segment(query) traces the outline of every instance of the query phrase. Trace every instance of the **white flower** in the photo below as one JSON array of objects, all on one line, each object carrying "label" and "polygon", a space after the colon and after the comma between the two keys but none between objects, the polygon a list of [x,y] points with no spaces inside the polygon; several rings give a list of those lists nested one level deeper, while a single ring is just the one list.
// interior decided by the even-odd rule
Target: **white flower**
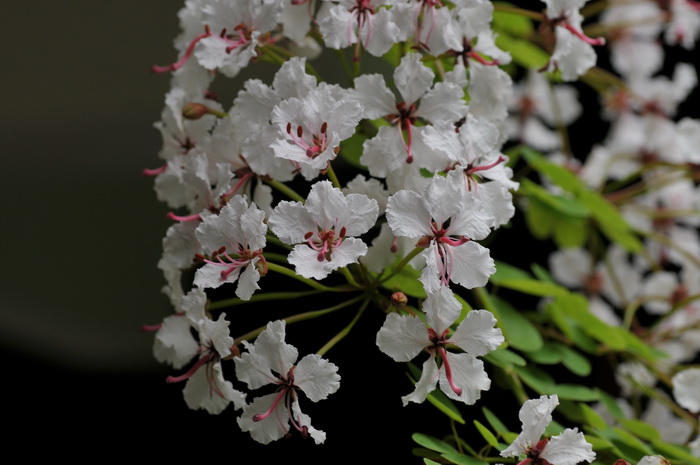
[{"label": "white flower", "polygon": [[538,399],[532,399],[525,402],[518,415],[522,425],[522,431],[509,447],[502,451],[500,455],[504,457],[512,456],[517,457],[524,453],[534,463],[541,463],[536,460],[541,459],[553,465],[575,465],[583,461],[592,462],[597,455],[592,451],[592,446],[585,439],[583,434],[576,429],[567,429],[558,435],[548,439],[541,439],[546,427],[552,420],[552,412],[559,402],[557,394],[550,396],[542,396]]},{"label": "white flower", "polygon": [[281,438],[289,433],[289,424],[304,436],[310,435],[317,444],[324,443],[325,433],[310,426],[310,417],[301,413],[299,405],[299,392],[303,392],[308,398],[314,402],[324,399],[339,388],[340,377],[337,373],[337,366],[315,354],[305,356],[295,364],[299,354],[295,347],[285,342],[285,322],[280,320],[268,323],[267,327],[257,338],[253,344],[243,341],[248,352],[235,359],[237,377],[253,390],[269,384],[276,385],[277,389],[275,393],[259,397],[243,409],[243,414],[237,421],[242,430],[250,432],[253,439],[264,444]]},{"label": "white flower", "polygon": [[[461,314],[461,306],[448,287],[444,287],[427,296],[423,308],[426,314],[426,324],[416,317],[402,316],[395,313],[390,313],[377,335],[376,343],[382,351],[398,362],[406,362],[411,360],[424,350],[430,352],[430,358],[425,361],[421,378],[416,384],[414,392],[402,398],[404,406],[410,401],[419,403],[424,401],[428,393],[435,389],[439,381],[441,390],[449,397],[471,405],[478,400],[482,390],[490,389],[490,381],[483,367],[483,362],[475,357],[487,354],[502,344],[504,340],[500,329],[494,327],[496,320],[492,314],[485,310],[471,310],[454,332],[450,335],[450,327]],[[465,353],[457,353],[447,352],[445,348],[449,343],[462,349]]]},{"label": "white flower", "polygon": [[[371,120],[383,117],[396,126],[381,126],[376,136],[365,141],[360,162],[368,167],[372,176],[383,177],[400,168],[402,164],[416,162],[417,166],[433,171],[443,169],[449,160],[424,141],[424,131],[431,124],[442,123],[454,123],[466,114],[467,108],[463,98],[464,90],[455,83],[439,82],[433,85],[434,74],[432,70],[421,63],[419,53],[410,53],[403,57],[394,74],[394,82],[403,100],[397,103],[393,93],[386,85],[381,75],[375,74],[362,75],[354,80],[355,90],[350,92],[351,97],[359,102],[364,108],[364,117]],[[415,125],[418,120],[425,121],[427,125]]]},{"label": "white flower", "polygon": [[225,282],[233,283],[239,280],[235,295],[244,300],[249,300],[255,290],[259,289],[257,283],[260,277],[259,267],[265,271],[266,263],[261,251],[266,245],[265,233],[268,231],[264,221],[265,214],[253,204],[249,206],[244,196],[234,196],[224,207],[218,215],[208,215],[195,231],[197,238],[202,246],[203,252],[209,254],[211,258],[205,260],[206,264],[196,272],[194,282],[198,286],[208,288],[216,288]]},{"label": "white flower", "polygon": [[433,292],[441,286],[446,286],[451,282],[455,282],[469,289],[483,286],[487,283],[489,276],[495,272],[495,267],[488,250],[472,240],[481,240],[489,234],[492,219],[480,210],[480,205],[472,194],[463,190],[461,172],[447,177],[435,176],[421,195],[412,191],[402,190],[389,198],[387,209],[387,219],[394,235],[418,239],[418,245],[426,248],[422,255],[425,262],[420,279],[428,293]]},{"label": "white flower", "polygon": [[297,244],[289,255],[288,260],[290,264],[294,265],[297,273],[306,278],[322,279],[335,270],[356,262],[359,257],[366,254],[367,246],[363,241],[354,237],[365,233],[375,224],[378,214],[377,201],[361,194],[350,194],[345,196],[328,181],[320,181],[313,185],[307,199],[306,203],[283,201],[276,206],[268,222],[270,229],[286,244]]},{"label": "white flower", "polygon": [[352,136],[361,118],[362,109],[359,103],[347,98],[347,92],[338,87],[322,84],[302,98],[288,98],[275,107],[272,114],[272,123],[278,126],[278,139],[271,145],[276,157],[290,160],[301,165],[307,165],[311,171],[304,176],[309,179],[317,176],[320,171],[327,169],[329,162],[335,158],[339,150],[340,142]]},{"label": "white flower", "polygon": [[700,412],[700,368],[690,368],[677,373],[672,379],[674,397],[678,403],[680,405],[694,414]]}]

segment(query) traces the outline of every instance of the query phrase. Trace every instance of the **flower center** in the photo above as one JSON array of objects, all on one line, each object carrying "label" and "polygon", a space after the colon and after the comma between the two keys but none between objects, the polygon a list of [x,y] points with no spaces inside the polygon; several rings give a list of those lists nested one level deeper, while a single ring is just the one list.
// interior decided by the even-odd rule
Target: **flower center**
[{"label": "flower center", "polygon": [[306,233],[304,237],[310,247],[314,250],[318,252],[317,259],[319,262],[330,261],[333,249],[341,245],[345,238],[346,234],[346,228],[343,226],[337,235],[334,227],[328,230],[323,229],[319,227],[317,232],[310,231]]},{"label": "flower center", "polygon": [[310,140],[305,139],[305,135],[303,127],[301,125],[297,126],[296,131],[292,131],[292,125],[290,121],[286,127],[286,131],[291,137],[294,144],[306,151],[306,156],[312,159],[317,157],[327,149],[328,140],[327,133],[328,126],[327,122],[323,122],[318,133],[312,134]]}]

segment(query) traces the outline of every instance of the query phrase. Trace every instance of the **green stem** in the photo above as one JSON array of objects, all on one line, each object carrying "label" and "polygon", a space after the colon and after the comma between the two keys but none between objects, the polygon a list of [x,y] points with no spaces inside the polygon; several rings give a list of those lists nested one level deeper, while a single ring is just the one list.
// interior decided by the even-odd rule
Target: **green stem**
[{"label": "green stem", "polygon": [[276,262],[284,265],[288,264],[288,260],[286,255],[266,251],[264,254],[265,259],[269,262],[270,261]]},{"label": "green stem", "polygon": [[684,308],[696,300],[700,300],[700,294],[695,294],[685,298],[675,303],[669,311],[661,316],[657,321],[655,321],[651,327],[652,331],[659,326],[666,320],[670,317],[680,309]]},{"label": "green stem", "polygon": [[342,267],[344,268],[340,268],[341,273],[342,273],[350,285],[356,288],[360,288],[364,287],[360,285],[354,278],[352,274],[347,267]]},{"label": "green stem", "polygon": [[284,194],[291,199],[304,203],[305,199],[293,190],[286,185],[278,181],[271,179],[263,178],[263,181],[267,184]]},{"label": "green stem", "polygon": [[375,287],[379,286],[397,274],[419,253],[425,249],[422,247],[417,247],[404,257],[404,258],[391,273],[387,276],[378,281]]},{"label": "green stem", "polygon": [[253,295],[249,300],[242,300],[239,298],[232,298],[210,303],[207,309],[210,310],[218,310],[224,308],[236,306],[251,303],[274,300],[287,300],[305,297],[325,292],[321,290],[310,290],[308,291],[284,292],[273,292],[257,294]]},{"label": "green stem", "polygon": [[302,277],[292,270],[277,264],[267,262],[268,270],[274,271],[302,282],[315,289],[328,292],[346,292],[351,291],[354,289],[344,288],[334,288],[323,285],[319,283],[314,280]]},{"label": "green stem", "polygon": [[[292,251],[293,247],[283,242],[276,236],[271,234],[267,234],[266,236],[266,240],[268,244],[274,244],[284,249]],[[269,252],[265,252],[264,255],[267,256]]]},{"label": "green stem", "polygon": [[345,54],[343,50],[337,50],[336,52],[339,57],[344,71],[351,85],[353,82],[354,77],[353,75],[353,71],[350,67]]},{"label": "green stem", "polygon": [[[267,44],[265,47],[273,51],[277,54],[286,56],[287,58],[291,58],[297,56],[288,50],[275,44]],[[308,59],[305,64],[306,70],[307,72],[317,78],[318,81],[323,81],[321,76],[314,67],[310,64]]]},{"label": "green stem", "polygon": [[330,340],[320,349],[317,352],[318,355],[322,356],[336,344],[340,341],[346,336],[347,336],[367,307],[370,301],[367,297],[363,296],[359,296],[365,299],[360,308],[351,322]]},{"label": "green stem", "polygon": [[330,162],[329,162],[326,169],[326,174],[329,179],[336,188],[341,189],[341,185],[334,171]]},{"label": "green stem", "polygon": [[[360,295],[349,300],[328,308],[319,310],[311,311],[287,317],[283,319],[286,323],[291,324],[298,322],[316,318],[336,311],[351,305],[365,298],[364,295]],[[249,332],[239,337],[234,340],[234,345],[238,345],[243,341],[248,341],[258,336],[263,331],[267,328],[267,324]]]}]

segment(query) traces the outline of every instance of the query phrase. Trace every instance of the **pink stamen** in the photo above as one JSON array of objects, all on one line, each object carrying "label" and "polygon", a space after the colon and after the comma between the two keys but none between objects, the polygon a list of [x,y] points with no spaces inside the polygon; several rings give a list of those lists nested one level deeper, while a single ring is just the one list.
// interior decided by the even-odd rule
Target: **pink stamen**
[{"label": "pink stamen", "polygon": [[279,391],[271,406],[267,411],[262,414],[255,414],[252,418],[253,421],[256,422],[263,420],[269,416],[276,408],[279,402],[285,395],[287,391],[287,388],[284,388]]},{"label": "pink stamen", "polygon": [[156,176],[166,171],[168,166],[169,165],[165,164],[161,166],[161,167],[153,169],[145,169],[142,171],[142,175],[145,176],[150,176],[148,177]]},{"label": "pink stamen", "polygon": [[189,59],[192,54],[197,43],[203,39],[212,36],[211,32],[209,30],[208,26],[205,26],[205,30],[206,32],[196,37],[189,45],[185,53],[181,59],[174,63],[167,66],[159,66],[155,65],[150,69],[154,72],[159,73],[164,73],[170,71],[175,71],[184,65],[187,60]]},{"label": "pink stamen", "polygon": [[398,237],[394,236],[392,240],[392,244],[390,249],[392,253],[396,253],[398,249]]},{"label": "pink stamen", "polygon": [[162,322],[158,324],[152,325],[147,325],[145,324],[141,326],[141,331],[144,332],[151,332],[159,330],[162,326]]},{"label": "pink stamen", "polygon": [[443,237],[438,238],[438,242],[447,244],[454,247],[459,246],[469,241],[471,240],[469,238],[465,236],[460,236],[462,237],[458,239],[454,239],[452,238],[447,236],[443,236]]},{"label": "pink stamen", "polygon": [[241,178],[234,186],[231,190],[224,194],[223,195],[222,197],[232,197],[253,175],[252,171],[245,174],[241,177]]},{"label": "pink stamen", "polygon": [[202,219],[200,215],[199,214],[195,214],[186,216],[180,216],[175,214],[171,212],[169,212],[166,216],[170,219],[176,221],[182,222],[195,221],[202,221]]},{"label": "pink stamen", "polygon": [[200,367],[205,364],[209,362],[213,358],[213,354],[210,353],[202,357],[184,374],[176,377],[174,376],[168,376],[166,379],[166,383],[174,383],[183,381],[188,379],[193,376]]},{"label": "pink stamen", "polygon": [[480,63],[484,65],[499,65],[499,61],[497,60],[487,60],[477,53],[473,51],[469,51],[467,54],[468,57],[472,58]]},{"label": "pink stamen", "polygon": [[605,44],[606,42],[604,38],[598,38],[594,39],[587,36],[567,22],[563,22],[563,26],[579,38],[585,42],[591,45],[596,46],[600,46]]},{"label": "pink stamen", "polygon": [[472,174],[476,172],[483,171],[490,169],[496,166],[501,163],[505,162],[505,157],[501,156],[499,156],[497,160],[489,165],[485,165],[470,167],[467,170],[467,174]]},{"label": "pink stamen", "polygon": [[451,388],[455,393],[459,397],[462,393],[462,389],[456,386],[454,382],[452,374],[450,365],[448,361],[447,355],[443,347],[440,347],[437,349],[442,360],[445,371],[446,377]]}]

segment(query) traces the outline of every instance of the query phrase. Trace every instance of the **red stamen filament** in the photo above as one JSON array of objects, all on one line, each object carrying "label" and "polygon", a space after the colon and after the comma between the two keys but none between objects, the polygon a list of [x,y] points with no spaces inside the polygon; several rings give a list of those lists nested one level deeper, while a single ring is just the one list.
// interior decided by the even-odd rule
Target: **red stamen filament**
[{"label": "red stamen filament", "polygon": [[498,60],[487,60],[477,53],[473,51],[468,51],[467,56],[475,60],[484,65],[499,65],[499,64]]},{"label": "red stamen filament", "polygon": [[604,38],[598,38],[594,39],[587,36],[567,22],[563,22],[563,26],[572,33],[579,38],[585,42],[591,45],[596,46],[600,46],[606,43]]},{"label": "red stamen filament", "polygon": [[456,386],[454,382],[450,365],[447,356],[445,349],[442,347],[438,347],[437,350],[442,360],[445,370],[445,374],[448,382],[451,388],[455,393],[459,397],[462,393],[462,389]]},{"label": "red stamen filament", "polygon": [[195,214],[186,216],[180,216],[175,214],[171,212],[169,212],[166,216],[170,219],[176,221],[182,222],[195,221],[202,221],[202,219],[200,215],[199,214]]},{"label": "red stamen filament", "polygon": [[193,39],[191,43],[188,46],[182,58],[176,62],[166,66],[159,66],[155,65],[150,69],[154,72],[159,73],[164,73],[170,71],[175,71],[184,65],[187,60],[189,59],[192,54],[197,43],[203,39],[212,36],[212,34],[207,26],[205,26],[205,33],[201,34]]},{"label": "red stamen filament", "polygon": [[212,360],[213,354],[209,353],[209,354],[202,356],[187,372],[182,375],[176,377],[174,376],[168,376],[166,379],[166,383],[174,383],[186,380],[193,376],[201,366],[207,363]]},{"label": "red stamen filament", "polygon": [[164,163],[161,167],[153,169],[145,169],[142,171],[142,175],[152,177],[152,176],[156,176],[166,171],[168,165]]}]

